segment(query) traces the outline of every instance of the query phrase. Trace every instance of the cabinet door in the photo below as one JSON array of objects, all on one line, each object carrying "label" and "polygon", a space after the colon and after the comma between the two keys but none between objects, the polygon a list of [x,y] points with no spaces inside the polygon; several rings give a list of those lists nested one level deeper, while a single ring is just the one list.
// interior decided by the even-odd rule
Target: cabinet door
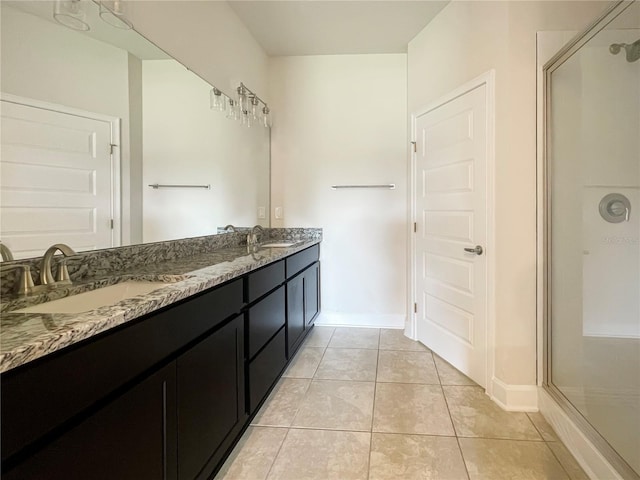
[{"label": "cabinet door", "polygon": [[189,350],[177,359],[178,458],[178,475],[180,479],[208,478],[225,451],[242,427],[246,417],[244,405],[244,371],[243,367],[244,321],[243,316],[238,316]]},{"label": "cabinet door", "polygon": [[305,315],[305,319],[306,325],[311,325],[315,319],[320,310],[319,281],[319,277],[320,271],[319,266],[319,262],[316,262],[307,269],[304,274],[304,293]]},{"label": "cabinet door", "polygon": [[304,275],[302,274],[293,278],[287,282],[287,328],[288,348],[289,355],[290,357],[298,342],[302,337],[305,328],[304,289]]},{"label": "cabinet door", "polygon": [[175,363],[171,363],[114,400],[12,469],[3,471],[3,480],[58,480],[111,480],[115,479],[124,480],[176,480],[176,458],[175,439],[175,416],[168,413],[175,409]]}]

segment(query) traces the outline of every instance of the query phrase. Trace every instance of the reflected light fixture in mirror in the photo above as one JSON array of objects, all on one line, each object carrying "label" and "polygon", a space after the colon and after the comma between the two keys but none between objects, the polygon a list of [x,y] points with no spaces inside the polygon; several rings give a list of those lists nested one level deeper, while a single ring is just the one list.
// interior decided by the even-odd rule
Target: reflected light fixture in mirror
[{"label": "reflected light fixture in mirror", "polygon": [[127,30],[134,28],[131,23],[125,16],[125,5],[123,1],[119,0],[114,0],[110,1],[100,1],[100,10],[99,14],[100,18],[108,24],[116,28]]},{"label": "reflected light fixture in mirror", "polygon": [[55,0],[53,7],[53,18],[59,23],[74,30],[83,31],[89,31],[90,27],[86,20],[86,13],[81,0]]}]

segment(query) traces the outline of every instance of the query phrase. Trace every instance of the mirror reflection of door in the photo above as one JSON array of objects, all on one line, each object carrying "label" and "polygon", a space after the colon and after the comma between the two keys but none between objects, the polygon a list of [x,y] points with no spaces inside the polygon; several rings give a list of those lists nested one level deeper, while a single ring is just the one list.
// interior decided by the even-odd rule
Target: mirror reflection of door
[{"label": "mirror reflection of door", "polygon": [[113,181],[118,158],[111,158],[112,130],[118,130],[119,121],[94,114],[15,97],[8,99],[4,97],[1,104],[2,136],[0,157],[1,181],[0,228],[4,242],[12,251],[16,259],[36,256],[55,243],[65,243],[77,251],[112,247],[119,245],[119,237],[113,233],[115,224],[113,200],[119,197],[119,184]]}]

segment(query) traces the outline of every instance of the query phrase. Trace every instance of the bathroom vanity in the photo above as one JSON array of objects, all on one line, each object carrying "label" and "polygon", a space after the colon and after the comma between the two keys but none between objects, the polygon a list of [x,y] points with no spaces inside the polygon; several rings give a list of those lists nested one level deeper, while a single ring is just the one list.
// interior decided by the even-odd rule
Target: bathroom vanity
[{"label": "bathroom vanity", "polygon": [[311,239],[288,248],[268,248],[240,255],[241,247],[228,247],[228,260],[189,272],[182,279],[115,307],[105,307],[87,315],[88,326],[80,323],[66,340],[52,340],[64,330],[66,314],[3,313],[3,321],[9,320],[8,334],[23,321],[48,323],[50,339],[40,332],[22,347],[7,352],[3,345],[2,359],[13,364],[2,366],[2,476],[8,479],[207,479],[213,476],[284,370],[287,363],[312,327],[320,308],[319,239]]}]

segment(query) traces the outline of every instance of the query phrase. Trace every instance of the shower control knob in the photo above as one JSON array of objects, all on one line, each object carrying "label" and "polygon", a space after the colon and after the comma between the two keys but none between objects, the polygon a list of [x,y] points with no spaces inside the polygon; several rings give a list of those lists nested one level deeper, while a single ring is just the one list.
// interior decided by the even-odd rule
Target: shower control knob
[{"label": "shower control knob", "polygon": [[464,251],[469,253],[473,253],[477,255],[481,255],[483,254],[483,250],[482,246],[478,245],[476,247],[472,248],[464,248]]}]

